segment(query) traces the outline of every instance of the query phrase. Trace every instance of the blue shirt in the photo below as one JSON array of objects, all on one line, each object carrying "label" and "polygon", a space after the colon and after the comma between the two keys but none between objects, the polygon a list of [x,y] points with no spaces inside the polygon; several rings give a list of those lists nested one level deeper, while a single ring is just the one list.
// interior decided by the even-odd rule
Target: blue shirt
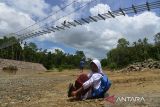
[{"label": "blue shirt", "polygon": [[84,61],[80,61],[80,67],[84,67]]}]

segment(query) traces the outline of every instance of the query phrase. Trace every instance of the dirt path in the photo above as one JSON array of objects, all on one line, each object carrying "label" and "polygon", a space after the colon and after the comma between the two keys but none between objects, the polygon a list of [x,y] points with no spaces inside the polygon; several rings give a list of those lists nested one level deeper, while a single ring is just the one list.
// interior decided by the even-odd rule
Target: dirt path
[{"label": "dirt path", "polygon": [[65,107],[86,107],[90,106],[95,107],[111,107],[109,106],[117,107],[121,106],[122,107],[127,107],[125,106],[132,107],[159,107],[160,105],[160,72],[159,70],[147,71],[131,73],[118,73],[106,72],[109,77],[112,81],[112,86],[109,92],[110,96],[114,95],[116,97],[124,97],[128,96],[137,97],[144,97],[145,101],[145,102],[136,103],[130,102],[116,102],[113,104],[103,99],[99,99],[82,101],[71,101],[71,100],[67,98],[67,93],[66,95],[68,85],[70,82],[74,82],[78,74],[78,70],[71,70],[73,71],[53,72],[43,73],[31,75],[20,75],[4,76],[0,76],[0,106],[3,107]]}]

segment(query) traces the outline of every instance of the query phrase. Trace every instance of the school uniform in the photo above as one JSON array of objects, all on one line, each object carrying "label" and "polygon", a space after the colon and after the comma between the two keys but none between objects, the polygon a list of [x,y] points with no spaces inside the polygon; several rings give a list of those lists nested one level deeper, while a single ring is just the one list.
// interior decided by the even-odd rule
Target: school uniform
[{"label": "school uniform", "polygon": [[[97,65],[98,69],[98,72],[95,73],[91,71],[88,75],[87,75],[89,79],[82,84],[84,85],[82,85],[84,90],[89,89],[87,88],[91,88],[89,90],[85,95],[81,96],[82,99],[86,99],[94,97],[93,96],[94,91],[93,93],[94,89],[96,91],[100,89],[101,87],[101,83],[102,81],[101,80],[104,75],[103,71],[102,70],[101,64],[100,64],[99,60],[93,60],[92,62]],[[109,88],[111,84],[111,83],[108,78],[109,77],[106,78],[108,82],[107,86],[108,84],[107,88],[109,89]],[[98,95],[97,97],[99,97]]]}]

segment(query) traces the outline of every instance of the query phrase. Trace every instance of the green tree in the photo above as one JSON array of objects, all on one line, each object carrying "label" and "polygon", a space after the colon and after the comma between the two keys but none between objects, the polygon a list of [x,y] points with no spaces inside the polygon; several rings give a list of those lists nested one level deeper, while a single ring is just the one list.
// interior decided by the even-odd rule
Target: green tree
[{"label": "green tree", "polygon": [[154,36],[155,44],[156,55],[155,56],[157,60],[160,60],[160,32],[158,33]]},{"label": "green tree", "polygon": [[128,41],[124,38],[120,38],[118,41],[117,49],[118,48],[123,48],[128,47],[129,43],[129,41]]},{"label": "green tree", "polygon": [[154,36],[155,45],[160,45],[160,32],[155,35]]}]

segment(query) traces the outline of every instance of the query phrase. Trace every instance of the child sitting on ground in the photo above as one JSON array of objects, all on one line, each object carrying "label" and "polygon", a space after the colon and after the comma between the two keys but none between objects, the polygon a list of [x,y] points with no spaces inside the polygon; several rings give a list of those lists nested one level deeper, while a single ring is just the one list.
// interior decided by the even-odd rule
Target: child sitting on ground
[{"label": "child sitting on ground", "polygon": [[68,93],[68,97],[75,97],[80,100],[85,99],[99,98],[103,98],[105,94],[109,89],[111,85],[111,83],[107,76],[103,73],[100,62],[99,60],[94,60],[90,63],[91,71],[88,75],[84,74],[81,74],[75,82],[75,83],[74,87],[72,83],[71,85],[70,83]]}]

